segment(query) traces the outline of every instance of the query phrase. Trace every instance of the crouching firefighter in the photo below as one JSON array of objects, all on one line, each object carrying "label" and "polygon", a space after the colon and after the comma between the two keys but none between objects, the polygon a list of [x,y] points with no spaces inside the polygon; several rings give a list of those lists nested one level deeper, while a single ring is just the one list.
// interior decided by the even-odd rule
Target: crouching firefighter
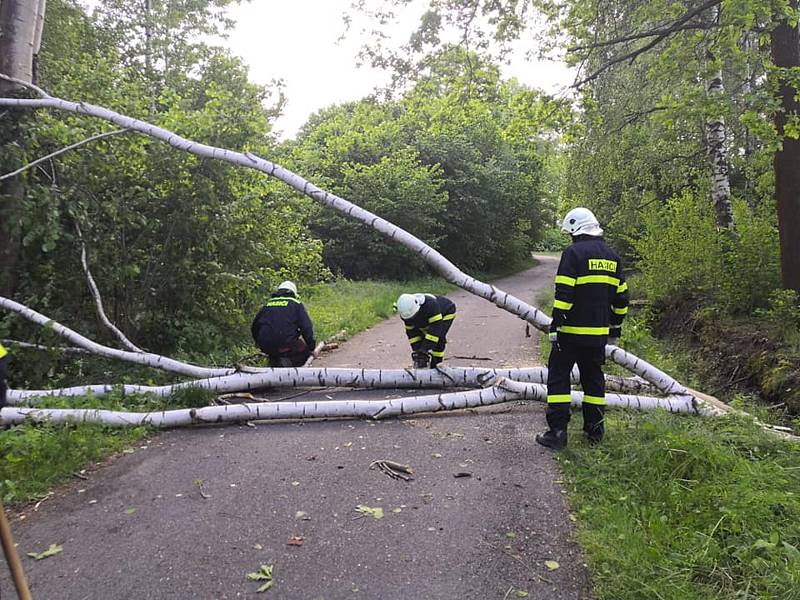
[{"label": "crouching firefighter", "polygon": [[621,324],[628,310],[628,293],[619,256],[602,240],[603,231],[593,213],[585,208],[574,208],[565,216],[561,229],[572,236],[572,243],[562,254],[555,281],[555,297],[549,335],[552,345],[548,365],[547,400],[546,419],[550,430],[536,436],[536,442],[554,449],[561,449],[567,445],[567,425],[570,419],[571,386],[569,377],[573,367],[577,363],[584,395],[582,404],[583,430],[590,443],[599,443],[604,435],[605,383],[603,370],[606,343],[615,344],[621,335]]},{"label": "crouching firefighter", "polygon": [[408,339],[412,349],[412,359],[415,368],[434,368],[444,360],[447,333],[455,317],[456,305],[447,297],[428,294],[401,294],[395,304],[395,308],[403,321]]},{"label": "crouching firefighter", "polygon": [[258,346],[269,358],[269,367],[295,367],[302,366],[312,353],[315,347],[315,342],[312,323],[304,306],[297,297],[297,288],[292,281],[283,281],[257,314],[251,326],[252,336]]}]

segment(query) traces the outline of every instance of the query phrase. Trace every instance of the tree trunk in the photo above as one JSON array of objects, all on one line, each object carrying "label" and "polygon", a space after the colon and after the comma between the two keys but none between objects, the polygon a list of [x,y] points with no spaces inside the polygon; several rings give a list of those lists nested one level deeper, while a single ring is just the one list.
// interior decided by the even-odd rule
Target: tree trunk
[{"label": "tree trunk", "polygon": [[[721,230],[732,230],[734,225],[729,176],[729,167],[725,145],[726,137],[726,128],[723,116],[717,116],[706,121],[706,138],[712,177],[711,186],[711,198],[716,217],[717,226]],[[707,93],[710,100],[715,101],[724,95],[724,87],[721,66],[717,65],[707,86]],[[713,50],[709,46],[706,50],[706,60],[709,65],[714,65],[716,58]],[[713,9],[712,18],[717,25],[720,20],[721,8],[718,6]]]},{"label": "tree trunk", "polygon": [[[797,230],[800,226],[800,140],[785,135],[785,128],[789,119],[800,114],[800,104],[796,97],[798,90],[793,87],[787,73],[782,73],[779,77],[779,93],[783,107],[775,113],[774,122],[776,130],[782,141],[782,148],[775,154],[773,162],[775,182],[775,192],[780,238],[782,283],[784,288],[797,290],[800,294],[800,235]],[[800,67],[800,32],[797,24],[793,25],[784,19],[771,33],[771,50],[772,60],[779,69],[790,69]],[[789,0],[789,8],[796,14],[800,0]]]},{"label": "tree trunk", "polygon": [[[35,83],[35,63],[40,44],[46,0],[1,0],[0,5],[0,72],[28,83]],[[18,178],[0,183],[0,295],[10,296],[15,292],[18,280],[18,266],[21,244],[22,199],[24,195],[24,186]],[[17,140],[21,117],[9,115],[4,119],[6,124],[0,136],[0,141],[5,146]],[[18,93],[20,85],[0,80],[0,94],[6,96]]]}]

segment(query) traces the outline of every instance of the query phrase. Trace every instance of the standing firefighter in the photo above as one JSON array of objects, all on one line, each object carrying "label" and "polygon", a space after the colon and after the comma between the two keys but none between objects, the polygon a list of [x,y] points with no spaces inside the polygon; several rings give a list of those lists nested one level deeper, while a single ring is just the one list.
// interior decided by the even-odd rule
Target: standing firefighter
[{"label": "standing firefighter", "polygon": [[269,366],[274,367],[295,367],[302,366],[313,352],[315,343],[312,323],[304,306],[297,298],[297,288],[292,281],[284,281],[257,314],[251,326],[251,332],[254,340],[261,350],[269,356]]},{"label": "standing firefighter", "polygon": [[407,336],[412,349],[412,358],[415,368],[434,368],[444,360],[447,333],[455,317],[456,305],[446,297],[429,294],[401,294],[395,304],[395,308],[404,322]]},{"label": "standing firefighter", "polygon": [[8,359],[8,352],[2,344],[0,344],[0,410],[6,405],[6,396],[7,388],[5,380],[6,366]]},{"label": "standing firefighter", "polygon": [[561,449],[567,445],[567,425],[570,419],[570,374],[574,364],[578,365],[584,396],[582,406],[584,432],[590,443],[600,443],[604,434],[605,387],[603,368],[606,343],[615,343],[621,335],[621,325],[628,308],[627,284],[624,279],[620,258],[602,239],[603,231],[593,213],[585,208],[574,208],[565,216],[561,229],[572,236],[573,243],[562,254],[555,281],[555,297],[549,335],[552,345],[548,366],[548,388],[546,417],[549,430],[536,436],[537,443],[555,449]]}]

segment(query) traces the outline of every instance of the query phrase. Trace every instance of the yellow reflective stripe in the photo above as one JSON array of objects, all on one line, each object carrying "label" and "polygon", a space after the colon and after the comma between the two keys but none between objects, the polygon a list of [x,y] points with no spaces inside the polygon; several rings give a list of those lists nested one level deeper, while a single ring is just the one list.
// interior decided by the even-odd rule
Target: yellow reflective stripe
[{"label": "yellow reflective stripe", "polygon": [[562,275],[557,275],[555,279],[555,284],[561,284],[566,285],[571,287],[576,284],[576,279],[568,276]]},{"label": "yellow reflective stripe", "polygon": [[423,339],[422,336],[416,336],[414,337],[408,339],[410,340],[408,340],[410,344],[413,344],[422,340]]},{"label": "yellow reflective stripe", "polygon": [[435,343],[439,341],[440,338],[437,336],[427,333],[425,335],[425,339],[426,339]]},{"label": "yellow reflective stripe", "polygon": [[627,282],[622,282],[620,286],[619,284],[617,288],[617,293],[622,293],[628,290],[628,286]]},{"label": "yellow reflective stripe", "polygon": [[547,395],[547,403],[571,403],[571,394],[559,394],[557,395]]},{"label": "yellow reflective stripe", "polygon": [[573,303],[563,301],[559,300],[555,300],[553,306],[555,308],[568,311],[572,308],[573,304]]},{"label": "yellow reflective stripe", "polygon": [[435,357],[444,357],[445,352],[443,351],[439,352],[435,351],[431,351],[430,354]]},{"label": "yellow reflective stripe", "polygon": [[415,326],[413,325],[407,325],[406,323],[405,328],[406,330],[410,330],[415,329]]},{"label": "yellow reflective stripe", "polygon": [[612,311],[614,314],[621,315],[626,315],[628,312],[628,307],[620,308],[619,308],[612,306]]},{"label": "yellow reflective stripe", "polygon": [[430,324],[440,320],[442,320],[443,317],[442,317],[441,313],[440,313],[433,316],[428,319],[428,324]]},{"label": "yellow reflective stripe", "polygon": [[443,316],[442,315],[442,320],[453,320],[455,317],[455,313],[451,313],[453,314],[447,314]]},{"label": "yellow reflective stripe", "polygon": [[608,284],[618,288],[620,282],[618,278],[613,277],[605,275],[589,275],[578,277],[576,281],[576,285],[579,285],[595,283]]},{"label": "yellow reflective stripe", "polygon": [[605,397],[590,396],[585,394],[583,398],[583,403],[595,405],[606,405]]},{"label": "yellow reflective stripe", "polygon": [[8,354],[8,352],[5,347],[1,344],[0,345],[0,358],[2,358]]},{"label": "yellow reflective stripe", "polygon": [[565,333],[579,335],[608,335],[609,331],[609,327],[591,327],[569,326],[562,326],[557,330],[561,333]]}]

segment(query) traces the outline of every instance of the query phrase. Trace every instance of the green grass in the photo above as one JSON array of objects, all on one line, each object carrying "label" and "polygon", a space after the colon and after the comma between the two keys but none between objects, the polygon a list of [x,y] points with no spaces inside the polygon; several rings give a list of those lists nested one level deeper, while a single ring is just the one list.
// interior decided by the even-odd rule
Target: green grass
[{"label": "green grass", "polygon": [[[578,539],[588,556],[597,598],[611,600],[658,599],[667,600],[758,599],[783,600],[800,599],[800,445],[787,443],[765,432],[746,417],[702,418],[657,412],[635,412],[610,409],[606,417],[607,436],[601,445],[591,449],[582,438],[580,414],[572,416],[569,448],[556,456],[568,482],[570,502],[577,517]],[[654,339],[641,319],[634,314],[624,323],[622,346],[690,386],[702,387],[692,378],[690,365],[678,347]],[[769,422],[769,412],[740,397],[733,403]],[[537,298],[546,311],[552,304],[552,289]],[[606,365],[606,372],[628,373],[615,365]],[[543,344],[543,358],[549,353],[549,344]]]},{"label": "green grass", "polygon": [[393,315],[393,304],[402,292],[412,293],[423,292],[439,294],[445,294],[456,288],[442,279],[430,278],[405,282],[383,281],[357,281],[341,280],[328,284],[321,284],[310,289],[303,300],[314,324],[315,334],[318,340],[325,340],[342,330],[346,330],[346,338],[368,328],[376,323]]},{"label": "green grass", "polygon": [[590,448],[580,440],[580,417],[572,420],[570,448],[557,456],[569,482],[571,503],[578,516],[578,539],[586,551],[592,569],[596,595],[601,599],[782,599],[800,598],[800,445],[791,445],[763,432],[749,420],[737,418],[703,419],[660,412],[640,414],[611,410],[607,417],[607,437],[598,448]]}]

